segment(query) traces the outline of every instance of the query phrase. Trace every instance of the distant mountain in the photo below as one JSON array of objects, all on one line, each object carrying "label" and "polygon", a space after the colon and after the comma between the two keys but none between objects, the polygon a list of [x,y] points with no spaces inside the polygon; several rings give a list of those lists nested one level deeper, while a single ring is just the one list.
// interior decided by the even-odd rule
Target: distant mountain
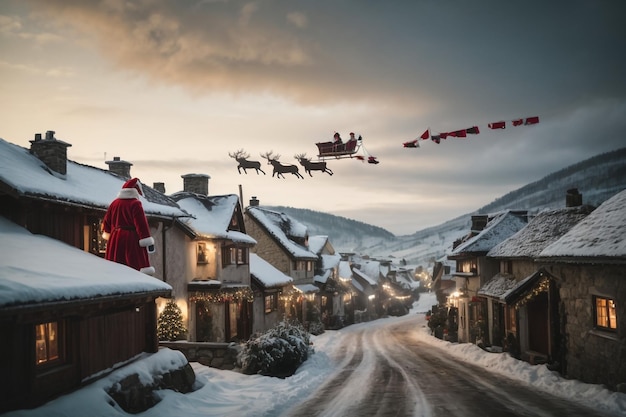
[{"label": "distant mountain", "polygon": [[354,252],[374,256],[405,259],[409,264],[418,264],[426,266],[447,253],[453,241],[469,230],[471,215],[479,213],[492,213],[508,209],[528,210],[532,213],[548,208],[559,208],[565,206],[565,196],[568,189],[577,188],[583,196],[583,203],[597,206],[612,196],[626,188],[626,147],[610,152],[601,154],[552,173],[542,179],[508,193],[475,211],[455,218],[436,226],[427,228],[405,236],[396,236],[382,228],[346,218],[312,210],[278,206],[268,208],[283,212],[293,217],[307,226],[311,235],[327,235],[336,250],[343,252]]}]

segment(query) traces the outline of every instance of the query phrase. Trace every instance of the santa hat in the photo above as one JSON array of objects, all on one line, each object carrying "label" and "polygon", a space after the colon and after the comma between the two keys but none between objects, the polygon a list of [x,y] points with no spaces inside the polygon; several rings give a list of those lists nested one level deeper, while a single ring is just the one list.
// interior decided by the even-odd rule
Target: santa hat
[{"label": "santa hat", "polygon": [[123,198],[137,198],[141,195],[143,195],[143,191],[141,183],[138,178],[132,178],[124,183],[118,197]]}]

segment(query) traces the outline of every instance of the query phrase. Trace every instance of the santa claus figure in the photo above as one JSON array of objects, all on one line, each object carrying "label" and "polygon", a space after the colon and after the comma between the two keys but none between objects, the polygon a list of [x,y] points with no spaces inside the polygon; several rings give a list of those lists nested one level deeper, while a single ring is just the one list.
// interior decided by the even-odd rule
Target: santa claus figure
[{"label": "santa claus figure", "polygon": [[110,205],[104,217],[102,225],[103,237],[107,242],[105,258],[114,262],[121,263],[147,274],[153,274],[156,270],[149,264],[148,252],[153,253],[155,241],[151,236],[149,227],[139,195],[143,195],[142,187],[137,177],[129,180],[124,184],[117,197]]}]

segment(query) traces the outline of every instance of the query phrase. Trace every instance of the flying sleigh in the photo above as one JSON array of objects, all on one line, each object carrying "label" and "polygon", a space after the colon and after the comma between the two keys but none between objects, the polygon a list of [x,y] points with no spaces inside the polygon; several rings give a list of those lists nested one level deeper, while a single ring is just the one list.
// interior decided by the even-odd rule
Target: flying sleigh
[{"label": "flying sleigh", "polygon": [[325,161],[329,159],[336,159],[355,158],[362,161],[367,160],[368,163],[373,164],[378,164],[379,162],[376,158],[368,154],[363,144],[363,140],[361,136],[356,138],[354,133],[350,133],[350,138],[345,142],[342,141],[340,135],[336,132],[334,135],[334,141],[320,142],[316,143],[318,150],[318,159],[321,161]]}]

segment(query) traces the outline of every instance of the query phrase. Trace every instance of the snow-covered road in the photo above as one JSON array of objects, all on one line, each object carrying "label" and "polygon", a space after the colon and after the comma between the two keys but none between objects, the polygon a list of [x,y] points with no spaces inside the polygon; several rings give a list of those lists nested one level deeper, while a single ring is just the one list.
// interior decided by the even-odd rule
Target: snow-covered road
[{"label": "snow-covered road", "polygon": [[376,325],[355,326],[341,338],[341,346],[336,348],[333,358],[337,364],[335,372],[313,395],[284,414],[284,416],[451,416],[465,417],[512,416],[602,416],[599,411],[545,393],[528,385],[492,373],[480,367],[459,360],[415,338],[415,327],[424,323],[415,316],[403,320],[381,321]]}]

